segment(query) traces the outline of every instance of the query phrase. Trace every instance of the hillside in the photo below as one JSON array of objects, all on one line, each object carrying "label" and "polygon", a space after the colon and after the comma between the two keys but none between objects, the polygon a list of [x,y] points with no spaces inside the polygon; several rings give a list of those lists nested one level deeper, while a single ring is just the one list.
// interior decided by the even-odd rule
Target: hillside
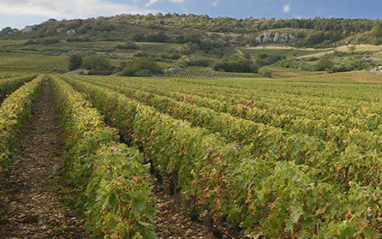
[{"label": "hillside", "polygon": [[[64,73],[79,67],[86,68],[90,74],[116,74],[134,76],[146,76],[170,74],[192,67],[203,67],[197,76],[202,72],[209,77],[231,77],[237,73],[246,73],[245,77],[258,75],[270,77],[278,77],[280,73],[279,67],[301,70],[308,74],[312,72],[337,72],[379,69],[381,56],[378,44],[382,43],[382,20],[325,18],[303,19],[256,19],[252,18],[238,19],[223,17],[212,18],[206,15],[182,14],[158,14],[154,15],[119,15],[112,17],[104,17],[58,21],[54,19],[50,19],[38,25],[28,26],[21,30],[5,28],[0,32],[0,54],[3,62],[0,69]],[[86,58],[98,55],[104,58],[104,68],[95,70],[95,65],[68,67],[68,57],[75,55]],[[146,69],[136,65],[135,70],[128,69],[135,60],[141,58],[150,58],[163,70]],[[190,75],[189,70],[184,73],[176,75]],[[38,61],[49,62],[49,64],[42,64]],[[365,47],[359,44],[370,44]],[[291,75],[287,73],[281,76]]]},{"label": "hillside", "polygon": [[0,32],[0,39],[36,39],[55,38],[70,41],[138,41],[183,43],[192,42],[212,42],[216,44],[232,44],[236,46],[242,46],[247,45],[252,46],[267,43],[279,43],[303,47],[327,47],[336,44],[360,43],[381,44],[382,28],[382,21],[366,19],[319,18],[309,19],[256,19],[252,18],[238,19],[223,17],[212,18],[207,15],[181,14],[164,14],[159,13],[155,15],[119,15],[112,17],[104,17],[58,21],[51,19],[38,25],[28,26],[21,30],[5,28]]}]

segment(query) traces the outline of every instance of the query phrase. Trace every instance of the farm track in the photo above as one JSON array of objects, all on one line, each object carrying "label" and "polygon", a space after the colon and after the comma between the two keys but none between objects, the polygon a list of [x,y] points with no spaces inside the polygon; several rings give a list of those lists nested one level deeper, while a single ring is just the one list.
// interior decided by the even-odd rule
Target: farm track
[{"label": "farm track", "polygon": [[13,157],[13,169],[10,175],[0,179],[0,238],[87,238],[84,231],[83,220],[76,212],[63,205],[63,202],[67,200],[67,195],[58,191],[65,191],[65,186],[60,175],[61,162],[60,157],[63,153],[64,147],[59,120],[54,108],[54,102],[51,87],[49,82],[44,82],[41,95],[32,108],[32,115],[30,122],[20,134],[18,147],[19,155]]}]

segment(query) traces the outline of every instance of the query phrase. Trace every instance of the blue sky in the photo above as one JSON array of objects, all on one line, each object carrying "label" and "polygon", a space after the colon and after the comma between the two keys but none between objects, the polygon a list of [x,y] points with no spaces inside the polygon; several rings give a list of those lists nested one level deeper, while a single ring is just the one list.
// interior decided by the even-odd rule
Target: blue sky
[{"label": "blue sky", "polygon": [[382,0],[270,0],[58,0],[0,0],[0,29],[7,26],[20,29],[27,25],[31,25],[40,23],[50,18],[54,18],[58,20],[64,19],[83,18],[102,16],[111,16],[124,13],[139,14],[155,13],[160,12],[166,13],[169,12],[203,14],[207,14],[212,17],[223,16],[238,18],[252,17],[257,18],[265,17],[266,18],[312,18],[317,16],[329,18],[331,17],[354,18],[369,18],[373,19],[381,17]]}]

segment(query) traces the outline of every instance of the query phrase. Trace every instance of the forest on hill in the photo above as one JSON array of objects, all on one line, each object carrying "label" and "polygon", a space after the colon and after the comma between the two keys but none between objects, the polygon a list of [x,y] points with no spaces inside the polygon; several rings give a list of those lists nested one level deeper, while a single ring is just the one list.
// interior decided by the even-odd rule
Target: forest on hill
[{"label": "forest on hill", "polygon": [[[52,67],[46,67],[55,72],[65,72],[81,68],[85,70],[84,74],[99,74],[106,75],[115,74],[127,76],[156,76],[171,75],[182,70],[184,75],[210,75],[214,77],[218,75],[233,76],[229,73],[259,74],[263,76],[271,77],[281,72],[279,67],[300,70],[307,74],[311,72],[340,72],[358,70],[379,70],[381,54],[378,45],[382,44],[382,20],[330,18],[296,19],[253,18],[237,19],[226,17],[211,18],[207,15],[183,14],[159,14],[136,15],[124,14],[111,17],[101,17],[85,19],[62,20],[50,19],[38,25],[28,26],[20,30],[7,27],[0,31],[0,40],[2,57],[7,66],[19,66],[23,64],[13,64],[18,56],[26,59],[23,54],[30,56],[34,54],[57,57],[52,62],[58,62]],[[70,63],[58,63],[68,59]],[[25,65],[29,66],[33,63],[28,61]],[[271,46],[275,49],[265,49]]]},{"label": "forest on hill", "polygon": [[133,15],[125,14],[112,17],[104,17],[92,18],[84,20],[80,19],[58,21],[54,19],[50,19],[38,25],[28,26],[21,30],[5,27],[0,33],[0,39],[33,39],[38,40],[45,39],[46,43],[64,39],[68,41],[134,41],[180,43],[194,42],[204,47],[239,46],[254,46],[265,43],[281,43],[301,47],[330,47],[334,45],[353,44],[382,44],[382,20],[360,19],[326,18],[317,17],[312,19],[277,19],[273,18],[267,19],[263,18],[257,19],[251,17],[243,19],[238,19],[227,17],[212,18],[207,15],[183,14],[171,13],[165,14],[159,13],[144,15]]}]

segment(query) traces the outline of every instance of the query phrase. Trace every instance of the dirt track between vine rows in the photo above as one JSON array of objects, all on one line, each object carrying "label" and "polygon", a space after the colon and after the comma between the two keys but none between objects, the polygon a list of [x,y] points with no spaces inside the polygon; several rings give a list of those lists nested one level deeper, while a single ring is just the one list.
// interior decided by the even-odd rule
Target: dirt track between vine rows
[{"label": "dirt track between vine rows", "polygon": [[26,125],[20,134],[17,149],[20,153],[12,158],[13,169],[10,175],[0,177],[0,238],[85,238],[87,237],[84,231],[83,219],[74,211],[63,203],[67,200],[67,194],[65,194],[65,185],[60,174],[60,170],[62,166],[61,157],[64,150],[64,144],[62,138],[60,123],[54,108],[54,101],[49,82],[44,82],[41,95],[32,108],[32,116],[28,125]]}]

